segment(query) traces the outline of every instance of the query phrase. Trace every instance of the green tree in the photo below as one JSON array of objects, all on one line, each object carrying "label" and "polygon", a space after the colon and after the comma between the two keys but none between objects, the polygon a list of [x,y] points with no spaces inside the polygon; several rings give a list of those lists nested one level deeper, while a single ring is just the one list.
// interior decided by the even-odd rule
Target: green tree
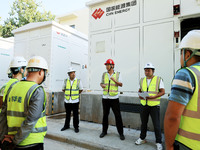
[{"label": "green tree", "polygon": [[5,37],[9,37],[13,36],[12,31],[13,30],[18,28],[29,23],[34,22],[40,22],[53,20],[55,19],[55,15],[52,15],[50,11],[47,12],[42,6],[41,3],[37,3],[36,0],[15,0],[13,3],[12,7],[11,5],[11,12],[9,12],[10,17],[6,19],[2,27],[2,36]]},{"label": "green tree", "polygon": [[[0,36],[1,38],[2,30],[2,25],[0,25]],[[0,16],[0,20],[1,22],[1,18]]]}]

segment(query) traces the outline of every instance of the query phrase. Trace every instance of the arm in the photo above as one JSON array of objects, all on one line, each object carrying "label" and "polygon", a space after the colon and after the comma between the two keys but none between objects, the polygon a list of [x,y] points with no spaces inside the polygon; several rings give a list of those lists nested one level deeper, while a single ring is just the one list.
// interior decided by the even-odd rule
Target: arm
[{"label": "arm", "polygon": [[3,96],[0,96],[0,110],[2,108],[3,102]]},{"label": "arm", "polygon": [[[140,93],[143,91],[140,89],[137,91]],[[143,97],[139,96],[139,99],[145,99]]]},{"label": "arm", "polygon": [[175,139],[176,136],[178,131],[180,122],[181,120],[181,116],[185,108],[185,105],[172,101],[169,101],[168,107],[166,113],[165,112],[164,127],[165,137],[166,149],[169,150],[173,150],[173,146]]},{"label": "arm", "polygon": [[22,124],[18,132],[14,137],[13,141],[16,145],[23,141],[32,131],[32,130],[35,126],[35,125],[40,117],[44,109],[45,109],[43,103],[44,105],[44,94],[45,94],[42,88],[40,87],[38,88],[37,88],[31,97],[30,100],[28,108],[28,114],[26,119]]},{"label": "arm", "polygon": [[148,99],[155,99],[164,95],[165,93],[165,89],[159,89],[159,93],[157,95],[153,96],[145,97]]},{"label": "arm", "polygon": [[112,76],[110,79],[115,82],[118,86],[122,87],[124,85],[120,82],[117,82]]},{"label": "arm", "polygon": [[110,79],[115,82],[118,86],[122,87],[123,86],[121,76],[121,74],[119,74],[119,78],[117,82],[112,76]]},{"label": "arm", "polygon": [[103,73],[100,85],[103,89],[104,88],[106,87],[104,83],[104,75]]},{"label": "arm", "polygon": [[66,86],[66,80],[64,80],[64,85],[63,83],[62,91],[65,92]]},{"label": "arm", "polygon": [[2,112],[0,114],[0,141],[3,141],[4,137],[4,135],[8,134],[7,118],[6,114],[7,110],[7,102],[5,101],[2,106]]}]

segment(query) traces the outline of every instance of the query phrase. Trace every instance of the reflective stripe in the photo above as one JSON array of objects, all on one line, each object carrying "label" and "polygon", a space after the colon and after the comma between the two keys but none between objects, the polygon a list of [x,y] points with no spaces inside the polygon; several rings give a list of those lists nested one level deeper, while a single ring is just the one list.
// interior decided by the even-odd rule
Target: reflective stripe
[{"label": "reflective stripe", "polygon": [[193,133],[186,131],[182,129],[179,129],[178,134],[185,137],[189,139],[191,139],[195,140],[200,141],[200,134]]},{"label": "reflective stripe", "polygon": [[[78,96],[80,95],[78,94],[71,94],[71,96]],[[70,96],[70,95],[65,94],[65,96]]]},{"label": "reflective stripe", "polygon": [[25,117],[24,112],[11,111],[7,111],[7,116],[21,117]]},{"label": "reflective stripe", "polygon": [[47,116],[46,115],[46,111],[43,111],[41,117]]},{"label": "reflective stripe", "polygon": [[[110,85],[115,86],[117,86],[117,84],[110,84]],[[106,84],[103,85],[109,85],[107,82]]]},{"label": "reflective stripe", "polygon": [[200,82],[200,73],[196,68],[192,67],[189,68],[196,74],[199,85],[198,83],[198,96],[197,107],[197,111],[193,111],[191,110],[185,109],[183,113],[183,116],[185,116],[193,118],[200,119],[200,84],[199,86]]},{"label": "reflective stripe", "polygon": [[147,93],[154,94],[158,94],[158,92],[149,92]]},{"label": "reflective stripe", "polygon": [[38,133],[47,131],[47,127],[41,127],[39,128],[34,128],[32,132],[33,133]]},{"label": "reflective stripe", "polygon": [[[16,82],[12,83],[7,91],[6,95],[5,96],[5,100],[7,104],[7,97],[9,94],[13,86],[18,82],[20,81],[14,81]],[[5,92],[5,91],[4,90],[4,92]]]},{"label": "reflective stripe", "polygon": [[8,132],[12,132],[17,131],[21,128],[19,127],[8,127]]},{"label": "reflective stripe", "polygon": [[[31,133],[38,133],[47,131],[47,127],[43,127],[39,128],[33,128]],[[17,131],[21,128],[19,127],[8,127],[8,132],[12,132]]]},{"label": "reflective stripe", "polygon": [[148,99],[148,101],[160,101],[160,99]]},{"label": "reflective stripe", "polygon": [[41,85],[35,84],[28,90],[28,91],[25,97],[24,102],[24,113],[27,117],[28,113],[28,108],[30,96],[34,90],[37,90],[35,89]]},{"label": "reflective stripe", "polygon": [[[159,87],[159,83],[160,77],[157,77],[156,84],[156,91],[160,90],[158,89]],[[158,93],[158,92],[157,91],[157,93]]]},{"label": "reflective stripe", "polygon": [[[77,91],[77,89],[71,89],[71,91]],[[70,91],[70,89],[66,89],[66,91]],[[79,89],[78,88],[78,90],[79,90]]]},{"label": "reflective stripe", "polygon": [[[119,92],[116,90],[109,90],[109,92]],[[108,92],[108,89],[107,89],[102,90]]]}]

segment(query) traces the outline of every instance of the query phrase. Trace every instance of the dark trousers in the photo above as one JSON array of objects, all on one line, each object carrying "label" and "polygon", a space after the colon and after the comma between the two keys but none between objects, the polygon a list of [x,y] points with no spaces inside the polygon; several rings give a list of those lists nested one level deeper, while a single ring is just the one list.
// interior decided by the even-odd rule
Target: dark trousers
[{"label": "dark trousers", "polygon": [[108,127],[108,118],[110,111],[110,109],[111,107],[114,114],[117,128],[118,132],[120,135],[123,134],[123,126],[122,119],[120,111],[119,98],[117,99],[102,99],[103,109],[103,124],[102,122],[103,128],[103,132],[107,133]]},{"label": "dark trousers", "polygon": [[65,103],[66,115],[65,123],[64,127],[68,128],[69,126],[70,128],[71,111],[73,111],[73,125],[75,129],[78,129],[79,127],[79,116],[78,112],[79,108],[79,103]]},{"label": "dark trousers", "polygon": [[142,124],[141,127],[141,132],[140,137],[142,140],[146,138],[147,128],[148,121],[149,117],[149,115],[151,116],[154,128],[156,140],[156,143],[162,143],[161,131],[160,124],[160,107],[158,106],[149,106],[145,105],[147,106],[142,106],[142,110],[140,114]]}]

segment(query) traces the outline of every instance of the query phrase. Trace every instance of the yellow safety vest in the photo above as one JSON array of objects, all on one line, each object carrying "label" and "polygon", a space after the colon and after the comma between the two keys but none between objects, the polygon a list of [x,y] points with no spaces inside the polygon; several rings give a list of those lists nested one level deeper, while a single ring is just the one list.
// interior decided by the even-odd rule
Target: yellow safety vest
[{"label": "yellow safety vest", "polygon": [[[105,95],[109,94],[109,96],[114,96],[118,95],[118,86],[114,81],[110,80],[109,79],[108,74],[105,72],[103,75],[103,80],[106,87],[103,89],[103,95]],[[115,71],[112,77],[118,82],[119,78],[119,74],[121,73],[117,72],[115,74]]]},{"label": "yellow safety vest", "polygon": [[[28,113],[29,102],[31,97],[34,92],[38,87],[43,87],[33,82],[25,81],[21,81],[14,85],[10,92],[9,93],[7,99],[6,97],[7,103],[7,116],[8,134],[11,135],[15,135],[18,131],[20,129],[21,125],[27,117]],[[23,141],[18,144],[20,146],[24,146],[33,144],[38,143],[43,143],[44,137],[46,134],[47,129],[45,109],[46,105],[46,93],[45,95],[44,104],[43,104],[44,109],[34,128],[32,129],[30,134]]]},{"label": "yellow safety vest", "polygon": [[65,96],[66,100],[70,100],[70,96],[72,100],[78,99],[79,97],[79,88],[80,80],[79,79],[75,79],[73,82],[72,87],[70,81],[68,78],[66,82]]},{"label": "yellow safety vest", "polygon": [[[154,76],[151,81],[148,88],[147,83],[147,79],[146,77],[141,79],[140,82],[140,88],[142,92],[148,92],[149,94],[149,96],[154,96],[158,94],[159,90],[159,86],[161,78],[157,76]],[[160,97],[159,97],[155,99],[153,99],[143,100],[143,99],[140,101],[143,106],[147,105],[149,106],[153,106],[160,105]]]},{"label": "yellow safety vest", "polygon": [[195,90],[193,95],[191,99],[185,108],[185,109],[181,117],[181,120],[177,136],[176,135],[176,140],[190,148],[195,150],[199,150],[200,148],[200,94],[200,66],[194,66],[187,68],[194,76],[195,80]]},{"label": "yellow safety vest", "polygon": [[[18,79],[14,78],[12,79],[10,79],[6,84],[4,91],[3,98],[3,103],[5,100],[5,98],[7,94],[9,87],[13,84],[18,82]],[[0,108],[0,112],[1,114],[1,110]]]}]

